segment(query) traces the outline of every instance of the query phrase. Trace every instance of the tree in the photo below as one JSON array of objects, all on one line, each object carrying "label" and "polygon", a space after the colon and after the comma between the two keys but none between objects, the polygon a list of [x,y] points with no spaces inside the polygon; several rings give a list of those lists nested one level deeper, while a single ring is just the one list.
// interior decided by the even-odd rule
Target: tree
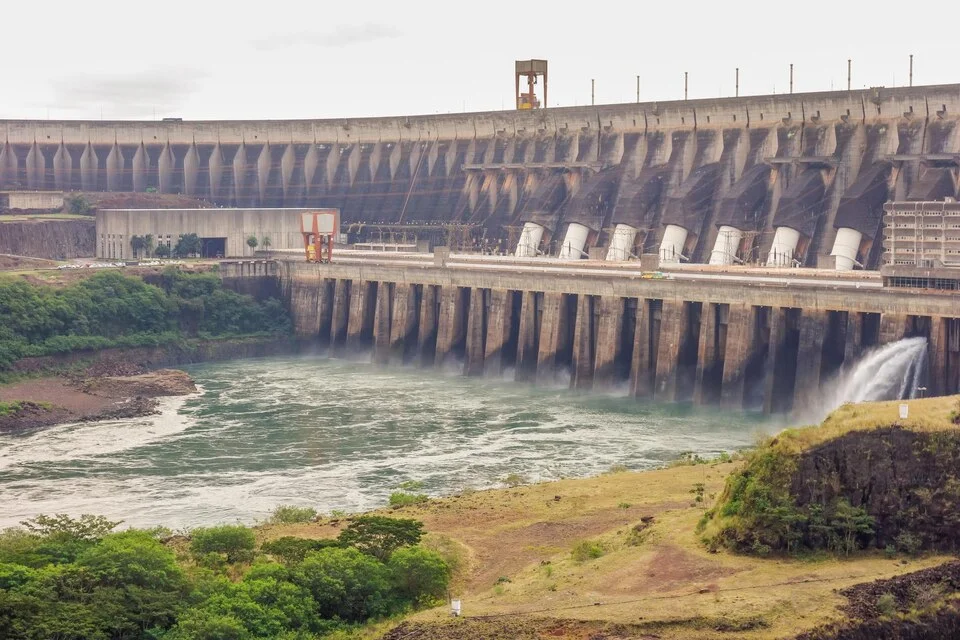
[{"label": "tree", "polygon": [[271,240],[269,236],[264,236],[264,237],[260,243],[260,244],[264,249],[265,250],[269,252],[272,244]]},{"label": "tree", "polygon": [[159,258],[166,258],[170,257],[171,253],[170,247],[165,244],[159,244],[154,251],[154,255]]},{"label": "tree", "polygon": [[82,540],[96,541],[102,538],[119,525],[122,521],[110,521],[102,516],[87,514],[81,515],[79,519],[72,518],[65,514],[57,514],[53,517],[41,514],[30,520],[22,521],[21,525],[33,534],[41,536],[60,536]]},{"label": "tree", "polygon": [[249,557],[254,549],[256,540],[253,531],[241,525],[223,525],[214,527],[194,529],[191,533],[191,551],[199,557],[211,553],[221,553],[226,555],[228,562],[235,562]]},{"label": "tree", "polygon": [[258,241],[255,236],[251,235],[246,239],[246,243],[251,249],[255,251],[258,245]]},{"label": "tree", "polygon": [[420,547],[409,547],[399,549],[392,554],[388,563],[392,576],[392,580],[399,595],[408,601],[420,605],[429,604],[445,595],[451,575],[451,568],[437,553]]},{"label": "tree", "polygon": [[87,215],[91,214],[93,207],[87,198],[80,193],[69,195],[65,200],[66,209],[68,213],[80,215]]},{"label": "tree", "polygon": [[152,234],[147,234],[143,236],[144,246],[144,251],[146,256],[149,257],[153,253],[154,245],[154,238]]},{"label": "tree", "polygon": [[202,243],[196,233],[180,234],[173,251],[174,255],[180,257],[195,256],[200,254],[202,249]]},{"label": "tree", "polygon": [[138,235],[133,235],[130,239],[130,244],[133,251],[134,257],[139,257],[141,253],[145,248],[145,241],[143,237]]},{"label": "tree", "polygon": [[380,516],[359,516],[352,519],[349,525],[341,532],[338,539],[343,546],[352,546],[364,553],[372,556],[383,562],[388,561],[394,550],[404,546],[410,546],[418,544],[423,534],[423,523],[412,519],[398,519]]},{"label": "tree", "polygon": [[374,558],[355,549],[328,548],[309,554],[294,572],[294,582],[308,589],[316,602],[320,615],[325,618],[337,618],[349,622],[362,622],[369,618],[390,613],[393,608],[389,570],[385,565]]}]

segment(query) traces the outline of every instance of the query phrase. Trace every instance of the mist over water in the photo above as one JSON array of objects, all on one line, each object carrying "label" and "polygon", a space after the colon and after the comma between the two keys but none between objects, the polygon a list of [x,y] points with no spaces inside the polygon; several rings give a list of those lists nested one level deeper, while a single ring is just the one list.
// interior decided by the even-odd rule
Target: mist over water
[{"label": "mist over water", "polygon": [[379,368],[366,363],[310,357],[282,357],[207,364],[187,368],[203,390],[198,396],[165,400],[163,415],[93,424],[66,425],[0,438],[0,526],[10,526],[40,513],[101,514],[138,526],[163,525],[174,527],[263,519],[280,503],[356,511],[382,506],[401,481],[421,480],[430,496],[495,486],[509,473],[518,473],[533,481],[594,475],[620,464],[636,470],[659,466],[686,451],[708,456],[753,445],[758,433],[775,430],[758,416],[639,402],[620,393],[578,394],[559,387],[537,388],[502,380],[480,379],[411,368]]}]

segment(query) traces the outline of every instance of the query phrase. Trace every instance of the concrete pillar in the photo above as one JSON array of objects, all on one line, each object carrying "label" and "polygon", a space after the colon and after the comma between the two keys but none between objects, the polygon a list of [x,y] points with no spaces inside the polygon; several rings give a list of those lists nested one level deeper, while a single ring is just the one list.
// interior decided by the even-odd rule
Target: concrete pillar
[{"label": "concrete pillar", "polygon": [[640,297],[637,302],[637,306],[633,355],[631,363],[630,383],[631,395],[638,397],[651,397],[653,390],[651,365],[651,311],[649,301]]},{"label": "concrete pillar", "polygon": [[485,344],[487,333],[487,300],[490,290],[474,288],[470,293],[469,310],[467,323],[465,353],[464,374],[474,376],[483,375],[484,371]]},{"label": "concrete pillar", "polygon": [[334,288],[333,303],[330,332],[330,338],[332,349],[335,353],[341,352],[346,343],[350,307],[352,282],[350,280],[338,279],[335,283]]},{"label": "concrete pillar", "polygon": [[350,309],[347,330],[347,347],[351,349],[358,349],[362,347],[366,338],[367,320],[371,311],[370,307],[376,304],[376,294],[375,283],[364,281],[353,281],[351,288]]},{"label": "concrete pillar", "polygon": [[416,333],[419,317],[419,312],[416,286],[408,283],[396,283],[394,287],[390,345],[391,357],[401,363],[412,341],[417,339]]},{"label": "concrete pillar", "polygon": [[717,314],[719,305],[705,302],[702,307],[696,371],[696,378],[694,390],[694,404],[705,404],[710,395],[710,390],[704,387],[706,375],[707,379],[706,384],[710,384],[709,375],[722,359],[717,342],[718,333]]},{"label": "concrete pillar", "polygon": [[929,373],[926,396],[943,395],[951,392],[947,389],[948,385],[947,318],[935,316],[930,318],[931,324],[928,346]]},{"label": "concrete pillar", "polygon": [[424,284],[420,308],[418,347],[420,354],[421,364],[425,366],[433,366],[435,359],[438,328],[437,301],[439,287]]},{"label": "concrete pillar", "polygon": [[595,352],[594,345],[594,324],[595,320],[594,305],[596,299],[592,296],[582,294],[578,296],[574,336],[571,387],[578,389],[588,389],[592,387],[594,380]]},{"label": "concrete pillar", "polygon": [[824,339],[827,332],[828,322],[828,312],[820,309],[805,309],[801,312],[799,328],[799,338],[793,407],[794,412],[802,412],[809,409],[816,409],[819,402],[820,376]]},{"label": "concrete pillar", "polygon": [[619,297],[603,296],[599,300],[599,314],[596,335],[596,346],[594,370],[594,386],[601,387],[608,387],[614,384],[616,362],[623,340],[622,333],[623,329],[624,299]]},{"label": "concrete pillar", "polygon": [[316,278],[311,277],[308,281],[296,280],[291,280],[288,297],[290,304],[294,333],[297,337],[308,338],[315,338],[319,333],[319,297],[320,289],[319,274],[316,274]]},{"label": "concrete pillar", "polygon": [[512,292],[504,290],[489,290],[489,303],[487,311],[487,333],[485,342],[484,363],[484,369],[486,373],[498,376],[503,372],[503,366],[502,351],[509,340],[512,322]]},{"label": "concrete pillar", "polygon": [[465,336],[464,327],[464,320],[466,312],[465,301],[460,288],[455,286],[444,286],[441,291],[440,308],[438,322],[435,362],[436,366],[441,366],[455,346],[463,342]]},{"label": "concrete pillar", "polygon": [[721,385],[721,406],[730,409],[739,409],[743,406],[744,386],[746,375],[746,367],[753,348],[752,344],[755,319],[753,307],[743,304],[731,304],[728,309],[726,342],[723,359],[723,371]]},{"label": "concrete pillar", "polygon": [[843,369],[848,369],[855,362],[862,352],[863,348],[863,314],[857,312],[851,311],[847,313],[847,323],[845,336]]},{"label": "concrete pillar", "polygon": [[786,322],[784,309],[774,306],[770,311],[770,336],[769,347],[767,356],[764,400],[764,413],[769,414],[773,412],[776,373],[777,367],[777,357],[785,338]]},{"label": "concrete pillar", "polygon": [[880,344],[888,344],[902,339],[906,333],[907,323],[907,317],[901,314],[883,313],[880,320],[879,341]]},{"label": "concrete pillar", "polygon": [[381,282],[377,288],[377,296],[373,331],[374,345],[373,361],[378,364],[387,364],[390,358],[392,322],[392,310],[394,298],[393,283]]},{"label": "concrete pillar", "polygon": [[683,300],[664,300],[662,308],[659,345],[657,360],[654,396],[657,400],[672,401],[676,398],[677,369],[679,353],[686,331],[686,315]]},{"label": "concrete pillar", "polygon": [[536,378],[538,361],[538,337],[539,329],[537,325],[538,316],[536,307],[537,303],[537,296],[535,292],[525,290],[522,295],[521,314],[519,325],[517,356],[516,379],[520,381],[532,380]]},{"label": "concrete pillar", "polygon": [[552,376],[555,369],[557,351],[560,347],[562,323],[566,320],[561,317],[562,298],[563,294],[559,293],[548,292],[543,294],[543,302],[540,323],[538,356],[537,361],[537,377]]},{"label": "concrete pillar", "polygon": [[334,299],[334,281],[329,279],[321,279],[317,305],[318,329],[317,335],[322,343],[328,343],[331,335],[332,315]]}]

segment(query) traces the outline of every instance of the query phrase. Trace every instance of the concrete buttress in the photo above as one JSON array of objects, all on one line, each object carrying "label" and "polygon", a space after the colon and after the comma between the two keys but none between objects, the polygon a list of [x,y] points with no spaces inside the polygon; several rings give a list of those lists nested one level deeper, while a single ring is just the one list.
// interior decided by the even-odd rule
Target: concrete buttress
[{"label": "concrete buttress", "polygon": [[399,362],[403,362],[406,354],[416,344],[419,313],[417,294],[417,286],[407,283],[397,283],[394,287],[393,297],[392,322],[390,334],[390,344],[391,358]]},{"label": "concrete buttress", "polygon": [[439,286],[424,285],[421,300],[418,339],[418,346],[421,364],[425,366],[432,366],[435,361],[436,348],[438,333],[438,317],[437,300]]},{"label": "concrete buttress", "polygon": [[369,329],[373,329],[367,325],[372,305],[375,305],[376,289],[376,283],[367,281],[354,281],[351,287],[351,296],[349,308],[349,317],[347,331],[347,349],[357,349],[362,348],[371,336],[367,334]]},{"label": "concrete buttress", "polygon": [[879,341],[880,344],[886,344],[898,341],[902,339],[906,333],[907,327],[907,318],[905,315],[892,313],[883,313],[880,320]]},{"label": "concrete buttress", "polygon": [[539,334],[537,306],[537,296],[535,292],[523,290],[522,297],[517,353],[516,379],[521,382],[535,379],[537,373],[538,353],[538,340]]},{"label": "concrete buttress", "polygon": [[330,333],[331,346],[334,353],[340,353],[346,345],[348,324],[351,297],[352,280],[337,279],[335,283]]},{"label": "concrete buttress", "polygon": [[326,343],[330,341],[335,291],[335,281],[328,279],[322,279],[320,285],[317,308],[318,324],[318,335],[322,343]]},{"label": "concrete buttress", "polygon": [[593,384],[597,387],[608,387],[614,384],[616,360],[623,341],[622,333],[623,329],[624,299],[619,297],[609,296],[600,296],[599,301],[599,313],[597,319],[595,357],[593,377]]},{"label": "concrete buttress", "polygon": [[487,315],[487,333],[485,342],[484,363],[484,369],[487,374],[498,376],[503,372],[503,350],[510,337],[511,323],[514,321],[512,317],[512,292],[503,290],[489,290],[489,303]]},{"label": "concrete buttress", "polygon": [[772,307],[770,314],[770,339],[766,367],[766,377],[764,381],[764,413],[768,414],[772,413],[775,402],[775,382],[777,375],[778,357],[781,346],[785,338],[786,323],[784,315],[784,309],[777,307]]},{"label": "concrete buttress", "polygon": [[651,342],[651,310],[649,301],[640,297],[637,302],[637,306],[633,356],[631,363],[630,383],[631,395],[638,397],[651,397],[653,390],[651,359],[652,355]]},{"label": "concrete buttress", "polygon": [[694,404],[704,404],[711,398],[710,379],[710,374],[722,361],[723,354],[719,353],[717,316],[719,305],[704,303],[701,318],[696,371],[696,378],[694,392]]},{"label": "concrete buttress", "polygon": [[664,300],[661,315],[659,347],[657,357],[654,398],[663,401],[673,401],[676,396],[678,361],[682,341],[686,332],[687,317],[682,300]]},{"label": "concrete buttress", "polygon": [[484,374],[485,343],[487,335],[487,301],[490,291],[486,289],[473,289],[470,294],[468,319],[467,324],[464,369],[464,374],[476,376]]},{"label": "concrete buttress", "polygon": [[594,342],[594,325],[596,318],[594,311],[594,305],[597,299],[592,296],[578,295],[573,351],[571,387],[578,389],[588,389],[592,387],[594,380],[595,347]]},{"label": "concrete buttress", "polygon": [[392,312],[394,300],[394,283],[382,282],[378,284],[374,324],[374,346],[373,361],[378,364],[385,364],[389,362],[391,349]]},{"label": "concrete buttress", "polygon": [[463,343],[465,336],[466,298],[463,294],[465,290],[455,286],[446,286],[442,288],[438,321],[435,361],[437,366],[443,365],[449,355],[454,351],[455,347]]},{"label": "concrete buttress", "polygon": [[752,342],[755,320],[753,307],[745,304],[731,304],[728,313],[727,332],[721,386],[721,406],[731,409],[738,409],[742,407],[744,398],[744,387],[746,376],[746,369],[752,348]]},{"label": "concrete buttress", "polygon": [[797,368],[794,386],[794,395],[793,408],[795,412],[801,412],[805,410],[816,409],[819,402],[820,377],[824,340],[826,332],[828,311],[816,309],[804,309],[801,314],[799,325],[799,341],[797,359]]}]

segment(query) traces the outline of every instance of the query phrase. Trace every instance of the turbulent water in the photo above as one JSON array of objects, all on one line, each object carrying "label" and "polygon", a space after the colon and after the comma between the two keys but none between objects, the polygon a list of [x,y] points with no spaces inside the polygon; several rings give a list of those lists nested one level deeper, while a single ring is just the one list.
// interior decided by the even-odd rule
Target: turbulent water
[{"label": "turbulent water", "polygon": [[381,369],[368,364],[311,357],[254,359],[189,367],[203,392],[195,397],[165,400],[163,415],[103,423],[66,425],[0,438],[0,526],[9,526],[40,513],[103,514],[139,526],[162,524],[175,527],[264,518],[278,503],[308,505],[323,511],[338,509],[353,511],[382,506],[401,481],[422,480],[426,494],[443,495],[464,488],[494,487],[509,473],[519,473],[531,481],[593,475],[620,464],[635,470],[658,466],[684,452],[712,455],[752,445],[758,434],[771,428],[756,417],[648,404],[617,395],[578,395],[564,389],[546,389],[403,368]]}]

